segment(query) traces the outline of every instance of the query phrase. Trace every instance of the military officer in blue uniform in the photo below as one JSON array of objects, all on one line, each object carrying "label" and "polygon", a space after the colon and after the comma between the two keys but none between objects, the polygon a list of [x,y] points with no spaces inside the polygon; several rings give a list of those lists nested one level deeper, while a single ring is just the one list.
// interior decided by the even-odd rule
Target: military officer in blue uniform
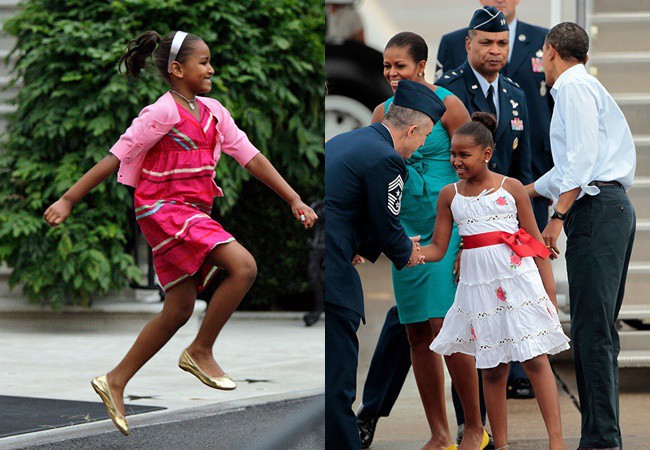
[{"label": "military officer in blue uniform", "polygon": [[[504,15],[507,21],[509,30],[509,50],[507,63],[500,73],[515,81],[525,93],[528,112],[529,122],[536,125],[530,129],[531,166],[533,178],[536,180],[553,167],[549,136],[550,121],[554,102],[545,81],[542,64],[542,48],[548,29],[529,24],[517,19],[516,12],[517,0],[506,0],[498,3],[498,8]],[[436,66],[436,78],[440,77],[444,72],[462,65],[467,58],[465,43],[469,28],[464,28],[444,35],[440,41]],[[540,198],[532,201],[538,227],[543,231],[548,221],[548,200]],[[497,3],[489,0],[481,0],[482,5]]]},{"label": "military officer in blue uniform", "polygon": [[495,8],[488,6],[476,11],[470,23],[466,41],[467,59],[463,64],[446,72],[436,81],[437,85],[444,87],[454,93],[464,104],[470,114],[476,111],[491,112],[497,116],[498,126],[495,135],[496,146],[490,165],[492,171],[516,177],[523,183],[532,178],[530,136],[531,123],[528,118],[526,96],[517,83],[499,73],[506,63],[509,49],[509,29],[504,15]]},{"label": "military officer in blue uniform", "polygon": [[405,162],[422,143],[445,111],[444,103],[425,85],[403,79],[398,85],[393,103],[380,123],[339,135],[326,143],[325,207],[327,219],[325,260],[326,274],[326,448],[353,450],[361,448],[356,419],[351,407],[356,395],[356,373],[358,361],[358,343],[356,332],[364,315],[363,295],[359,275],[352,262],[356,254],[374,262],[382,252],[400,269],[420,262],[418,237],[408,238],[399,221],[400,203],[406,172]]}]

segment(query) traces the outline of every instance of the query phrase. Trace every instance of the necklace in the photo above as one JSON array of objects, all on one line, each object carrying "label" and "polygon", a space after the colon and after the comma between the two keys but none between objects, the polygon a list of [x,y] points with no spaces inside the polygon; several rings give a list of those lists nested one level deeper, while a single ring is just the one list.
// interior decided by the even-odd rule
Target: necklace
[{"label": "necklace", "polygon": [[186,101],[187,101],[189,106],[191,110],[194,110],[195,108],[194,103],[198,103],[197,99],[196,101],[196,96],[195,98],[191,100],[184,96],[178,92],[174,90],[170,89],[170,93],[171,92],[176,94]]}]

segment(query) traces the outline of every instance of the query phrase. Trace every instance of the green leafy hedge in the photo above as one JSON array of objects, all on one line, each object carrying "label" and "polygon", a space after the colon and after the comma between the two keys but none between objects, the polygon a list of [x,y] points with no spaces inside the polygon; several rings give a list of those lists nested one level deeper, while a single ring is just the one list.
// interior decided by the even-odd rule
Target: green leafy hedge
[{"label": "green leafy hedge", "polygon": [[[112,176],[76,205],[69,220],[57,229],[50,229],[41,218],[45,208],[67,190],[89,168],[104,157],[142,107],[155,101],[167,89],[153,67],[136,82],[117,73],[117,62],[130,39],[151,28],[163,34],[180,28],[203,38],[210,47],[215,73],[212,92],[231,112],[240,125],[307,202],[322,195],[323,164],[324,15],[321,1],[315,0],[206,0],[194,2],[170,0],[127,0],[117,1],[65,0],[30,0],[21,3],[20,14],[6,22],[3,30],[17,37],[13,81],[22,85],[16,100],[17,112],[11,113],[0,156],[0,258],[12,268],[11,285],[21,284],[31,301],[48,302],[56,307],[66,304],[90,304],[93,298],[124,287],[143,276],[126,250],[133,237],[132,193]],[[296,248],[304,247],[305,233],[290,232],[289,242],[267,239],[280,228],[300,229],[300,225],[289,220],[290,209],[280,200],[268,200],[274,193],[260,195],[258,187],[245,189],[253,195],[239,195],[245,185],[258,182],[230,158],[223,158],[217,168],[217,179],[226,196],[215,201],[215,211],[225,217],[244,217],[239,206],[280,209],[282,214],[255,222],[245,244],[255,254],[262,241],[291,264],[278,274],[257,255],[260,268],[255,297],[256,306],[267,305],[288,290],[305,289],[304,259],[296,258]]]}]

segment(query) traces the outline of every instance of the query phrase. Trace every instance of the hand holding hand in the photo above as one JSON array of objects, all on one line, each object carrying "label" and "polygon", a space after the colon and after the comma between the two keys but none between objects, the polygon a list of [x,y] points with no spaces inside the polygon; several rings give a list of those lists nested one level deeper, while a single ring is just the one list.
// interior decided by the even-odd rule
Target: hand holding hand
[{"label": "hand holding hand", "polygon": [[408,262],[406,267],[411,267],[420,264],[424,264],[424,256],[420,252],[420,246],[419,242],[421,237],[419,236],[410,237],[413,243],[411,255]]},{"label": "hand holding hand", "polygon": [[361,264],[365,263],[365,259],[361,256],[356,254],[352,261],[352,264],[355,265]]},{"label": "hand holding hand", "polygon": [[563,223],[560,219],[551,219],[548,223],[542,234],[543,241],[546,246],[551,252],[550,259],[552,260],[557,259],[557,256],[561,253],[557,247],[557,239],[562,229]]},{"label": "hand holding hand", "polygon": [[318,219],[317,215],[313,209],[300,200],[299,200],[291,205],[292,212],[295,218],[301,222],[304,226],[306,230],[312,227]]},{"label": "hand holding hand", "polygon": [[47,208],[43,216],[44,220],[48,223],[48,225],[57,227],[67,219],[71,212],[72,207],[75,205],[71,201],[61,198],[60,199]]}]

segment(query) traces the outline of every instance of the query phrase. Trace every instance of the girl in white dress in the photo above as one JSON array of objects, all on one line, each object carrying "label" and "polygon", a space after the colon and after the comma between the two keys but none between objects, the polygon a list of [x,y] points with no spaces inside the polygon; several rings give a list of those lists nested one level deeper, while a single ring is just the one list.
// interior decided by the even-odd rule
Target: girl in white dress
[{"label": "girl in white dress", "polygon": [[547,430],[552,450],[566,449],[562,436],[558,391],[547,355],[569,349],[569,340],[563,332],[557,314],[554,281],[549,260],[550,251],[542,244],[529,199],[521,182],[492,172],[487,168],[494,149],[493,134],[496,127],[495,116],[477,111],[472,116],[472,121],[460,127],[451,139],[451,161],[461,181],[444,187],[439,196],[436,221],[432,243],[421,248],[426,262],[439,261],[446,252],[452,228],[452,221],[456,223],[463,240],[464,250],[461,258],[460,279],[454,303],[446,315],[442,328],[430,347],[436,353],[450,355],[458,352],[475,356],[477,368],[482,369],[485,401],[496,448],[507,449],[506,388],[510,361],[520,361],[532,383]]}]

